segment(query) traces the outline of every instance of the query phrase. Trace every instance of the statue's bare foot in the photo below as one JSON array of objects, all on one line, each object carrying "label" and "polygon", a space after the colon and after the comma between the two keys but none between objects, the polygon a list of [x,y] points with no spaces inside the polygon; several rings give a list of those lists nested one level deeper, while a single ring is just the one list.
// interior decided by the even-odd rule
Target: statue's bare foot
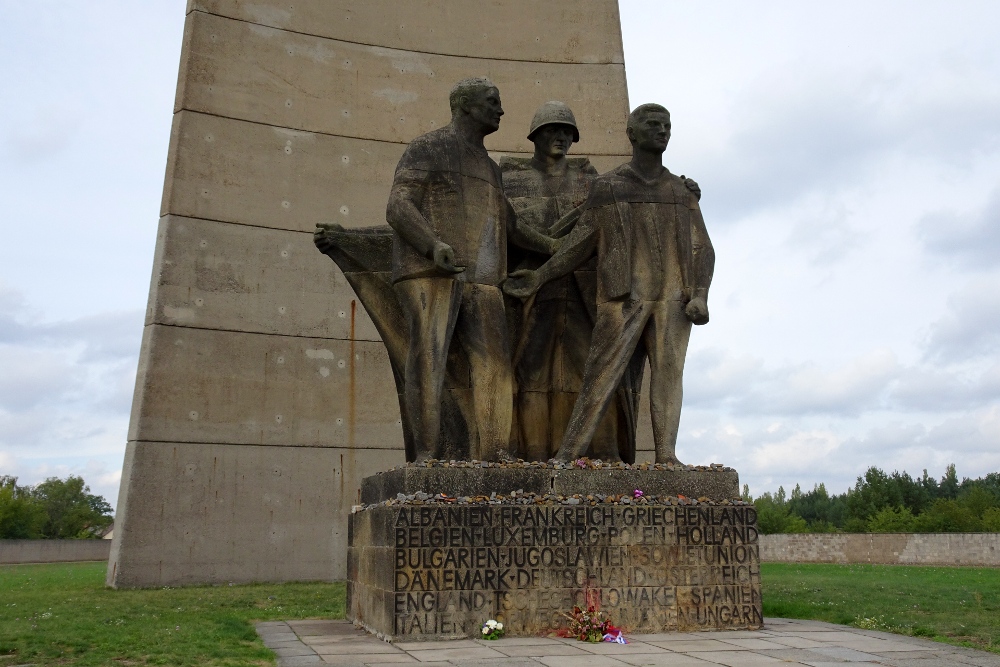
[{"label": "statue's bare foot", "polygon": [[686,465],[681,462],[673,455],[669,455],[663,460],[657,460],[657,463],[666,464],[670,465],[671,464],[675,466],[681,466]]}]

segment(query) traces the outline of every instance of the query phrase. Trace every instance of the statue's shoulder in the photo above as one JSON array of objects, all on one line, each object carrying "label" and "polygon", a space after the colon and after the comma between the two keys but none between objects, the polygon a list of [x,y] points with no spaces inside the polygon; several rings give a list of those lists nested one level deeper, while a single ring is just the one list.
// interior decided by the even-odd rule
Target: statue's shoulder
[{"label": "statue's shoulder", "polygon": [[499,165],[502,176],[503,188],[508,197],[512,198],[519,197],[535,197],[542,189],[542,176],[532,165],[532,159],[523,157],[502,156]]},{"label": "statue's shoulder", "polygon": [[620,169],[626,165],[623,165],[597,177],[592,182],[588,199],[586,205],[589,209],[609,205],[614,203],[616,198],[615,195],[616,191],[620,191],[625,182],[623,174]]},{"label": "statue's shoulder", "polygon": [[594,177],[598,177],[598,172],[587,157],[569,157],[567,160],[569,170],[580,173],[582,175]]},{"label": "statue's shoulder", "polygon": [[457,143],[457,135],[453,128],[450,124],[443,127],[431,131],[417,137],[411,142],[410,146],[418,146],[439,145],[443,143]]},{"label": "statue's shoulder", "polygon": [[594,187],[600,186],[603,189],[620,188],[633,177],[633,173],[628,164],[629,163],[625,163],[604,174],[599,175],[594,181]]},{"label": "statue's shoulder", "polygon": [[667,171],[664,178],[664,182],[669,184],[674,187],[679,186],[686,188],[687,187],[686,182],[688,179],[677,175],[669,171]]},{"label": "statue's shoulder", "polygon": [[451,154],[458,150],[457,136],[450,125],[418,136],[410,142],[405,150],[400,162],[400,166],[406,166],[412,168],[425,167],[439,163],[447,163]]},{"label": "statue's shoulder", "polygon": [[534,171],[531,166],[532,162],[532,157],[524,157],[504,155],[500,157],[499,166],[501,171],[506,177],[508,173],[512,174],[517,172]]}]

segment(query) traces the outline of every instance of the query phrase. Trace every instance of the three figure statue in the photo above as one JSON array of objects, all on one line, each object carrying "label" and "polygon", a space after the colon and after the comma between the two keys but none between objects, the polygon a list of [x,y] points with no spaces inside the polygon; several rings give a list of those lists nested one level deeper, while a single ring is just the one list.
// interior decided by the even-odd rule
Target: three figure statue
[{"label": "three figure statue", "polygon": [[[669,112],[660,105],[644,104],[630,113],[627,130],[634,157],[601,177],[587,159],[566,157],[580,133],[571,109],[561,102],[546,102],[535,114],[528,135],[535,148],[532,158],[503,157],[498,165],[487,154],[483,138],[498,129],[503,112],[498,89],[487,79],[464,79],[450,93],[452,123],[415,139],[406,149],[396,170],[385,217],[391,228],[352,230],[321,223],[314,237],[317,247],[340,265],[385,340],[399,389],[408,461],[438,458],[573,460],[586,455],[606,461],[634,461],[639,390],[646,361],[650,364],[650,406],[657,463],[678,463],[675,450],[681,405],[683,368],[691,326],[708,322],[707,295],[714,268],[714,254],[699,208],[700,190],[694,181],[671,174],[661,163],[671,132]],[[391,279],[384,263],[391,237]]]}]

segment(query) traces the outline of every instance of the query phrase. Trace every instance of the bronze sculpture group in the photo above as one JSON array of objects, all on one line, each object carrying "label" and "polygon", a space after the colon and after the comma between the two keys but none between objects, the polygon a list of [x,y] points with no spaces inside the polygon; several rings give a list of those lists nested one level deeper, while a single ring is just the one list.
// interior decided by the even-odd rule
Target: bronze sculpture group
[{"label": "bronze sculpture group", "polygon": [[630,114],[627,127],[633,159],[601,176],[586,159],[566,157],[580,133],[571,109],[561,102],[546,102],[536,113],[527,134],[535,148],[532,158],[502,158],[499,165],[486,153],[483,138],[498,129],[503,112],[498,89],[487,79],[466,79],[455,85],[450,94],[452,122],[409,143],[396,169],[386,213],[387,227],[346,230],[336,225],[320,224],[313,238],[318,248],[338,263],[371,316],[386,345],[399,393],[407,460],[513,458],[568,461],[586,456],[608,462],[634,460],[639,391],[647,359],[650,367],[650,406],[657,463],[678,463],[675,451],[681,404],[683,368],[691,326],[708,322],[707,295],[714,268],[714,252],[699,209],[700,190],[694,181],[673,175],[661,163],[671,132],[669,111],[656,104],[642,104]]}]

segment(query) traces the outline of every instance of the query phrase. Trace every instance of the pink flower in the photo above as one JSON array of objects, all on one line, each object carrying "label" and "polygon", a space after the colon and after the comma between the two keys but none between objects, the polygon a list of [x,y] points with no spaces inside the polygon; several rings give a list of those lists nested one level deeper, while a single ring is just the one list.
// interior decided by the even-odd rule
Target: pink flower
[{"label": "pink flower", "polygon": [[637,499],[643,496],[645,494],[639,489],[635,489],[634,492],[634,497]]}]

